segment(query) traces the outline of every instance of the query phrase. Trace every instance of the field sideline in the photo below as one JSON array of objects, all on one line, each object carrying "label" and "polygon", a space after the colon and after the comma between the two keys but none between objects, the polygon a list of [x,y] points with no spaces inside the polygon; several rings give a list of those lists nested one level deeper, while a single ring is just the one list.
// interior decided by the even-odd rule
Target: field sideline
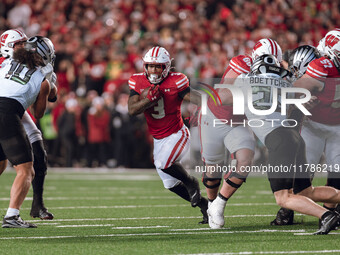
[{"label": "field sideline", "polygon": [[[334,231],[326,236],[312,236],[311,233],[317,230],[317,219],[308,216],[296,215],[296,225],[283,227],[275,227],[268,225],[278,210],[266,178],[250,177],[245,185],[228,202],[226,209],[226,227],[220,230],[211,230],[208,225],[198,225],[201,215],[198,208],[191,208],[189,204],[164,189],[160,180],[154,170],[117,170],[113,171],[71,170],[50,169],[45,184],[45,204],[55,215],[55,220],[51,221],[31,220],[29,216],[32,194],[31,190],[21,209],[21,215],[24,220],[30,220],[38,225],[37,229],[0,229],[1,254],[168,254],[324,254],[340,254],[339,239],[340,231]],[[8,205],[10,188],[15,175],[14,171],[6,171],[0,178],[0,201],[1,215],[5,215]],[[326,178],[316,178],[315,183],[319,185],[324,184]]]}]

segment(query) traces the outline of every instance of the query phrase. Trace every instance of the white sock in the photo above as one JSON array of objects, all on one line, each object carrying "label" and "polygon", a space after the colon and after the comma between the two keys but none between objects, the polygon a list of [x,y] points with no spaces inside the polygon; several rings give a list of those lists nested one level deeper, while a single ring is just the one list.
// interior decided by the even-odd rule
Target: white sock
[{"label": "white sock", "polygon": [[7,212],[5,216],[7,219],[7,217],[11,217],[17,215],[19,215],[19,210],[14,208],[8,208]]},{"label": "white sock", "polygon": [[218,196],[217,197],[214,201],[217,205],[218,204],[224,208],[226,205],[227,203],[228,202],[224,200]]}]

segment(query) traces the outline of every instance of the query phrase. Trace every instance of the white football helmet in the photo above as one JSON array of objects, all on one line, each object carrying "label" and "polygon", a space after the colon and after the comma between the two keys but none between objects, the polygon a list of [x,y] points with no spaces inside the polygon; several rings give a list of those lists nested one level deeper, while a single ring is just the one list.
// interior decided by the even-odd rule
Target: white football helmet
[{"label": "white football helmet", "polygon": [[315,47],[308,45],[302,45],[293,50],[293,51],[290,55],[288,62],[289,66],[290,69],[293,74],[293,81],[302,77],[304,73],[305,73],[310,62],[320,57],[320,53],[319,52]]},{"label": "white football helmet", "polygon": [[50,39],[47,38],[42,36],[35,36],[28,39],[25,45],[25,49],[38,53],[42,58],[45,65],[49,64],[50,63],[53,67],[56,56],[55,55],[55,53],[54,46]]},{"label": "white football helmet", "polygon": [[262,38],[264,39],[260,39],[255,45],[252,52],[252,58],[254,62],[256,58],[265,54],[267,54],[274,55],[280,63],[282,60],[282,52],[281,48],[278,43],[274,40],[269,38]]},{"label": "white football helmet", "polygon": [[326,34],[325,39],[325,53],[333,62],[338,69],[340,68],[340,29],[334,29],[336,30],[332,30]]},{"label": "white football helmet", "polygon": [[15,44],[19,42],[23,42],[27,40],[27,35],[26,37],[25,33],[18,29],[12,29],[4,32],[0,37],[0,45],[1,53],[3,57],[8,58],[13,56],[13,52]]},{"label": "white football helmet", "polygon": [[[144,66],[143,64],[144,70],[150,83],[157,84],[161,82],[164,78],[166,78],[170,70],[171,64],[170,54],[168,52],[165,48],[158,46],[156,46],[147,51],[147,52],[143,58]],[[147,65],[149,64],[160,64],[164,65],[163,71],[160,76],[153,74],[148,75]]]},{"label": "white football helmet", "polygon": [[319,42],[316,48],[322,56],[325,55],[325,38],[322,38]]}]

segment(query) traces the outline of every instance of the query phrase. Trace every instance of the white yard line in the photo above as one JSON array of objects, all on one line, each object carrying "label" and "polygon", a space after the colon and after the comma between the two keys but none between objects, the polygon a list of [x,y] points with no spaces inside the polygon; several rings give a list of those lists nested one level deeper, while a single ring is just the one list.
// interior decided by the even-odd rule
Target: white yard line
[{"label": "white yard line", "polygon": [[[294,233],[294,235],[313,235],[314,232],[309,233],[311,232],[307,233]],[[340,233],[340,232],[330,232],[329,235],[339,235]]]},{"label": "white yard line", "polygon": [[[53,219],[53,222],[65,222],[84,221],[110,221],[131,220],[151,220],[158,219],[156,220],[167,219],[191,219],[202,218],[202,216],[172,216],[168,217],[139,217],[119,218],[92,218],[72,219]],[[268,215],[235,215],[225,216],[225,218],[236,218],[255,217],[273,217],[276,215],[270,214]],[[41,222],[44,220],[30,220],[30,222]]]},{"label": "white yard line", "polygon": [[253,251],[237,252],[219,253],[207,253],[189,254],[179,254],[182,255],[242,255],[269,254],[314,254],[329,253],[333,253],[340,252],[340,250],[319,250],[317,251],[259,251],[251,252]]},{"label": "white yard line", "polygon": [[[186,207],[189,205],[185,204],[174,204],[170,205],[127,205],[107,206],[77,206],[57,207],[49,207],[50,210],[56,210],[61,209],[59,210],[80,209],[123,209],[130,208],[128,209],[135,208],[152,208],[181,207]],[[228,207],[239,206],[270,206],[277,205],[274,203],[236,203],[234,204],[228,204]],[[2,210],[6,210],[8,208],[2,208]],[[24,209],[31,209],[29,208],[21,208]]]},{"label": "white yard line", "polygon": [[106,237],[121,237],[142,236],[146,236],[179,235],[189,235],[212,234],[224,234],[247,233],[270,233],[277,232],[284,233],[299,232],[303,232],[306,230],[273,230],[267,229],[251,231],[216,231],[207,229],[207,231],[203,232],[192,232],[191,228],[189,232],[172,232],[144,233],[140,233],[122,234],[118,234],[96,235],[74,236],[41,236],[31,237],[33,236],[25,237],[4,237],[0,238],[0,240],[4,240],[27,239],[50,239],[73,238],[77,238],[81,237],[83,238]]},{"label": "white yard line", "polygon": [[[123,199],[120,197],[116,197],[110,196],[108,197],[48,197],[44,198],[44,201],[68,201],[73,200],[77,201],[82,200],[97,200],[95,201],[102,200],[119,200]],[[144,199],[154,200],[161,199],[166,199],[164,200],[173,199],[178,199],[178,197],[174,196],[124,196],[124,200]],[[11,199],[8,197],[0,197],[0,201],[8,201]],[[25,200],[31,201],[33,199],[30,197],[26,197]]]},{"label": "white yard line", "polygon": [[[148,226],[130,227],[115,227],[114,228],[115,224],[90,224],[86,225],[59,225],[55,227],[62,228],[70,228],[93,227],[112,227],[112,229],[145,229],[162,228],[169,228],[169,226]],[[56,224],[58,224],[57,222]]]}]

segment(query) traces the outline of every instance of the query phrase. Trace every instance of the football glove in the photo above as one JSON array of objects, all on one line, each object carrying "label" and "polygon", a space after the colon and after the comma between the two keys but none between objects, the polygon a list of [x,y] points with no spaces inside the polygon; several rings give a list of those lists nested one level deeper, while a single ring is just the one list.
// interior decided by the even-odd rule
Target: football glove
[{"label": "football glove", "polygon": [[161,96],[161,94],[159,90],[159,85],[156,86],[152,85],[149,90],[147,96],[148,99],[152,102],[157,101]]}]

